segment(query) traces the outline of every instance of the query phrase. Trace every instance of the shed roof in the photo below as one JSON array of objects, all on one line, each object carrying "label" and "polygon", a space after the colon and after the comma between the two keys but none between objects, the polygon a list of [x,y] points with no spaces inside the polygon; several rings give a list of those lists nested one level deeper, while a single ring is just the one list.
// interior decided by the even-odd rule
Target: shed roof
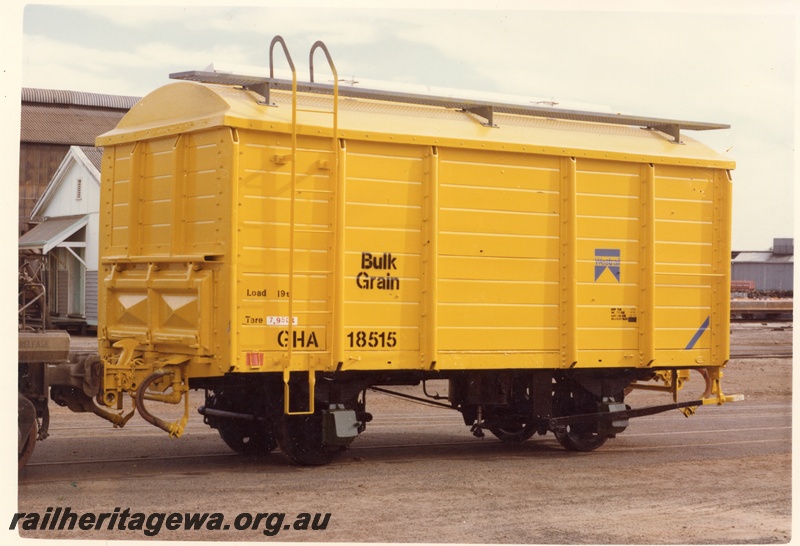
[{"label": "shed roof", "polygon": [[42,254],[45,254],[63,242],[69,237],[87,224],[89,219],[88,215],[70,216],[49,218],[21,236],[19,240],[19,248],[29,250],[41,250]]},{"label": "shed roof", "polygon": [[69,91],[22,88],[21,127],[20,139],[23,142],[93,146],[96,136],[114,128],[125,114],[139,99],[134,97],[107,95]]},{"label": "shed roof", "polygon": [[128,110],[139,101],[138,97],[115,95],[110,95],[94,93],[73,91],[31,88],[22,88],[22,102],[27,102],[49,104],[68,105]]},{"label": "shed roof", "polygon": [[101,170],[102,157],[103,153],[103,149],[101,148],[90,146],[81,146],[80,149],[86,156],[95,168],[99,171]]},{"label": "shed roof", "polygon": [[735,264],[740,263],[755,263],[780,264],[793,263],[794,255],[778,255],[774,254],[770,251],[765,251],[759,252],[740,252],[731,262]]}]

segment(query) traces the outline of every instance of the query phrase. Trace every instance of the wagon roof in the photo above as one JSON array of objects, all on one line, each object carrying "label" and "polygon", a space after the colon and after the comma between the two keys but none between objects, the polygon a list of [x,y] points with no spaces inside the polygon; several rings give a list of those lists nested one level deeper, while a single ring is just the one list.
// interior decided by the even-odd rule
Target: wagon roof
[{"label": "wagon roof", "polygon": [[[680,133],[680,129],[695,130],[728,128],[726,125],[546,109],[524,112],[509,105],[495,105],[487,110],[487,105],[474,102],[466,105],[436,103],[433,96],[428,103],[415,96],[406,101],[378,96],[348,96],[339,94],[338,137],[376,140],[423,145],[434,145],[583,157],[591,157],[726,168],[734,168],[733,160]],[[101,146],[222,126],[244,129],[284,132],[291,131],[291,94],[283,90],[258,93],[238,86],[181,81],[169,84],[152,92],[135,105],[114,130],[98,137],[96,145]],[[305,84],[298,88],[298,107],[297,126],[299,134],[331,136],[333,96],[310,91]],[[673,142],[676,135],[681,143]]]}]

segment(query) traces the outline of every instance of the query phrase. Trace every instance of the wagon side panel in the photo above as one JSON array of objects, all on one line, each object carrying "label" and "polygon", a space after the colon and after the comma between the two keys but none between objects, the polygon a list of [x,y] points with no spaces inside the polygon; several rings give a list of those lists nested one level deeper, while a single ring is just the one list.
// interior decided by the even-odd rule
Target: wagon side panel
[{"label": "wagon side panel", "polygon": [[[647,244],[642,227],[647,221],[642,212],[642,190],[643,182],[642,165],[630,162],[578,159],[576,167],[574,233],[576,250],[575,279],[576,284],[575,323],[577,354],[577,367],[631,366],[639,364],[639,344],[646,341],[647,333],[640,337],[640,300],[647,290],[646,261]],[[573,244],[568,241],[561,241],[566,245]]]},{"label": "wagon side panel", "polygon": [[423,314],[424,211],[425,197],[430,178],[428,149],[421,146],[374,142],[363,140],[347,140],[344,158],[344,240],[342,258],[344,263],[343,328],[344,369],[418,369],[424,365],[420,357]]},{"label": "wagon side panel", "polygon": [[[241,372],[282,370],[289,348],[304,364],[323,369],[330,364],[330,336],[332,316],[332,288],[334,261],[334,211],[336,195],[330,139],[299,137],[293,159],[290,133],[241,131],[236,218],[237,239],[235,284],[232,326],[235,338],[235,370]],[[294,187],[291,179],[293,169],[295,173]]]},{"label": "wagon side panel", "polygon": [[[560,351],[559,328],[559,251],[561,162],[559,158],[545,155],[517,154],[441,148],[439,164],[439,273],[438,284],[439,350],[443,366],[459,368],[508,366],[555,365]],[[491,353],[503,355],[503,360],[491,357]]]},{"label": "wagon side panel", "polygon": [[657,166],[655,173],[655,241],[654,246],[656,274],[655,306],[656,346],[660,351],[658,362],[664,365],[680,362],[698,365],[722,365],[728,358],[730,259],[730,215],[728,211],[730,200],[730,181],[724,171],[704,168],[669,166]]}]

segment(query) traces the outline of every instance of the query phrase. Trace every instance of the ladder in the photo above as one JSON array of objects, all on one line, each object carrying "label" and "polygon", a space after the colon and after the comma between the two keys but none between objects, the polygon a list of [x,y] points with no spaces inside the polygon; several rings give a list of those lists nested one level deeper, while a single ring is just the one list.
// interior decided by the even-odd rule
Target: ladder
[{"label": "ladder", "polygon": [[[299,275],[326,275],[330,280],[332,274],[335,298],[334,309],[323,312],[332,317],[328,321],[328,328],[333,331],[333,346],[338,347],[341,343],[341,333],[336,330],[341,328],[341,305],[337,304],[343,297],[341,289],[343,270],[339,265],[342,260],[336,257],[336,252],[341,248],[337,242],[329,253],[328,271],[298,271],[295,266],[296,238],[297,233],[321,233],[333,237],[343,237],[343,230],[330,228],[326,229],[299,229],[296,221],[297,197],[300,192],[309,193],[325,193],[336,200],[335,222],[339,223],[341,216],[338,209],[343,208],[343,197],[339,189],[340,181],[338,155],[338,74],[327,47],[320,40],[314,43],[309,54],[310,81],[314,83],[314,55],[317,50],[323,50],[334,77],[332,106],[331,110],[306,108],[297,108],[297,79],[296,70],[283,37],[275,36],[270,45],[270,79],[274,79],[274,69],[273,54],[275,46],[280,44],[292,73],[291,154],[289,239],[288,280],[288,343],[283,372],[284,394],[284,415],[306,415],[315,413],[315,387],[316,379],[314,365],[308,360],[303,364],[295,362],[294,334],[295,330],[295,278]],[[330,115],[332,119],[331,150],[331,159],[325,167],[331,171],[331,180],[334,190],[298,189],[297,172],[297,112],[309,112]],[[305,410],[292,411],[290,382],[292,372],[307,371],[308,389],[308,402]],[[311,310],[303,314],[312,314]]]}]

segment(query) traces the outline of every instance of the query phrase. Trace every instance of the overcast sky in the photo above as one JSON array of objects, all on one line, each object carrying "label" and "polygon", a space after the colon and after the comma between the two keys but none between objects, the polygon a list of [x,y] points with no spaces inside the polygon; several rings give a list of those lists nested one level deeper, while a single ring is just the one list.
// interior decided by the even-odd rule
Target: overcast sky
[{"label": "overcast sky", "polygon": [[[143,4],[128,8],[92,6],[36,5],[7,7],[12,16],[3,19],[4,39],[17,46],[18,57],[3,55],[3,97],[19,110],[19,86],[141,96],[166,83],[171,72],[206,68],[210,64],[268,66],[268,45],[275,34],[285,37],[301,77],[307,78],[307,55],[312,42],[321,39],[328,45],[341,77],[521,95],[553,101],[564,107],[591,104],[626,114],[731,124],[731,130],[686,133],[736,160],[733,249],[769,249],[774,237],[793,237],[794,195],[794,156],[797,46],[795,1],[629,3],[597,2],[603,11],[589,11],[587,2],[420,2],[409,0],[406,9],[369,8],[377,2],[297,2],[255,7],[160,6]],[[631,11],[629,7],[649,7],[652,11]],[[11,139],[18,138],[18,129],[12,125]]]}]

